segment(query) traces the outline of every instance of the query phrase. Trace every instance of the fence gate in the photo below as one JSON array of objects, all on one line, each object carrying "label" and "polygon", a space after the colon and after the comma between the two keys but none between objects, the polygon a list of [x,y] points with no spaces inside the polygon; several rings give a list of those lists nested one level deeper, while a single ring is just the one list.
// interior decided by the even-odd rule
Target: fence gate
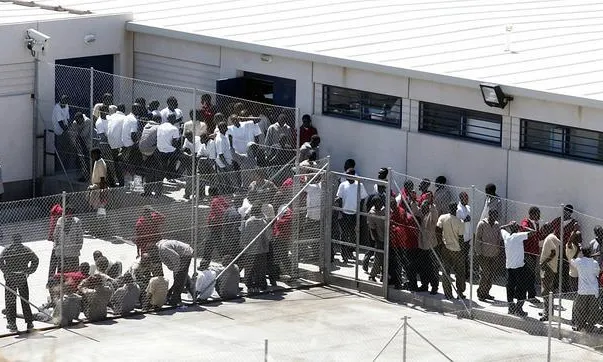
[{"label": "fence gate", "polygon": [[388,281],[389,251],[384,245],[389,245],[390,203],[393,199],[389,190],[389,179],[383,180],[371,179],[349,174],[330,171],[328,185],[330,189],[328,193],[331,197],[327,211],[326,230],[325,265],[331,265],[327,277],[328,282],[376,294],[381,294],[387,298]]}]

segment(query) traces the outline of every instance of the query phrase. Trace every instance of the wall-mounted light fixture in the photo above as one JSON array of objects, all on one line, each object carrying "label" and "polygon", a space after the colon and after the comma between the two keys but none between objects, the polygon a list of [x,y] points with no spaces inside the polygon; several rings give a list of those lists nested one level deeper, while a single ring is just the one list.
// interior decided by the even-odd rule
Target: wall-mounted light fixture
[{"label": "wall-mounted light fixture", "polygon": [[505,108],[509,101],[513,100],[513,96],[509,96],[504,93],[499,85],[487,83],[482,83],[484,84],[480,84],[480,87],[484,102],[490,107]]},{"label": "wall-mounted light fixture", "polygon": [[271,55],[267,54],[261,54],[261,61],[269,63],[273,62],[271,61],[273,60]]},{"label": "wall-mounted light fixture", "polygon": [[96,36],[93,34],[89,34],[84,36],[84,43],[89,45],[90,44],[96,41]]}]

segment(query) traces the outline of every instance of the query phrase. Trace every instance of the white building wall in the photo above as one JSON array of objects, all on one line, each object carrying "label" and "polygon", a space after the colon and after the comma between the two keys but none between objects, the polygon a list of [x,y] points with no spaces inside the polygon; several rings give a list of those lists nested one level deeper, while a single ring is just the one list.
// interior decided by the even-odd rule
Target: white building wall
[{"label": "white building wall", "polygon": [[[134,34],[134,78],[154,82],[200,89],[211,92],[215,92],[216,82],[220,73],[220,47],[189,42],[157,36],[152,36],[145,34]],[[147,96],[147,99],[164,98],[165,94],[160,97]]]},{"label": "white building wall", "polygon": [[[12,131],[0,134],[0,159],[3,165],[3,182],[9,183],[6,192],[9,199],[15,196],[27,196],[29,184],[33,174],[34,129],[38,129],[38,135],[43,135],[45,120],[50,119],[54,100],[54,69],[52,65],[56,59],[112,54],[116,54],[116,71],[131,76],[131,51],[130,34],[125,31],[125,23],[133,17],[129,15],[112,15],[110,16],[88,16],[66,20],[57,20],[0,26],[0,43],[2,47],[0,54],[0,109],[10,110],[11,117],[4,118],[4,126]],[[51,37],[45,53],[40,56],[38,79],[39,95],[38,99],[39,107],[37,128],[33,121],[33,100],[35,72],[34,59],[25,46],[26,29],[33,28]],[[37,175],[41,176],[42,164],[43,139],[38,139],[37,146],[39,153]],[[84,35],[95,34],[96,42],[89,44],[84,43]],[[11,183],[15,183],[15,188],[11,190]],[[15,135],[23,136],[15,139]]]}]

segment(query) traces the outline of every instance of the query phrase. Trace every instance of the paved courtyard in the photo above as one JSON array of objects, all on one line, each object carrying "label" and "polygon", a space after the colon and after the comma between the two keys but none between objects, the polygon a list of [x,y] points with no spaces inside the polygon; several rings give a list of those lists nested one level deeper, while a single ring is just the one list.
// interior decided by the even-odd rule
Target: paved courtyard
[{"label": "paved courtyard", "polygon": [[[317,287],[306,290],[280,293],[252,298],[137,316],[94,324],[81,324],[69,329],[60,329],[0,339],[0,354],[9,361],[202,361],[264,361],[265,341],[268,340],[268,361],[401,361],[403,350],[403,331],[399,330],[404,316],[408,317],[407,342],[407,361],[542,361],[546,359],[547,338],[528,335],[520,331],[424,310],[388,302],[378,298],[333,287]],[[595,361],[603,359],[603,355],[588,348],[570,344],[554,339],[552,343],[554,361]]]}]

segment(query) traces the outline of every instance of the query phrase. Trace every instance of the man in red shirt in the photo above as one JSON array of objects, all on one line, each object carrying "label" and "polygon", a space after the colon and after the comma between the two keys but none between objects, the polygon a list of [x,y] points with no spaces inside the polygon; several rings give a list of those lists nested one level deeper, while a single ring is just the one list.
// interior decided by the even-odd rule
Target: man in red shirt
[{"label": "man in red shirt", "polygon": [[[226,212],[230,206],[229,200],[224,196],[219,194],[219,190],[216,186],[211,186],[208,191],[210,198],[211,196],[210,207],[210,211],[207,220],[208,231],[205,240],[203,251],[203,259],[206,260],[211,261],[212,255],[215,249],[219,254],[222,249],[220,244],[222,240],[222,229]],[[218,261],[222,255],[218,255]]]},{"label": "man in red shirt", "polygon": [[[83,280],[89,277],[90,267],[89,263],[84,262],[79,265],[79,270],[75,272],[65,272],[63,275],[65,285],[68,289],[67,293],[72,293],[76,292],[79,285]],[[52,279],[57,281],[61,281],[61,273],[56,273],[58,274],[53,275]]]},{"label": "man in red shirt", "polygon": [[306,114],[305,113],[302,117],[302,124],[300,127],[300,135],[298,148],[299,147],[305,143],[310,142],[311,138],[313,135],[317,135],[318,133],[316,128],[311,125],[312,121],[310,115]]},{"label": "man in red shirt", "polygon": [[157,242],[162,239],[162,231],[165,218],[162,214],[154,210],[151,206],[147,205],[143,209],[142,215],[137,219],[135,226],[135,239],[134,241],[137,246],[137,256],[147,253],[152,256],[151,261],[154,268],[161,268],[161,262],[158,258]]},{"label": "man in red shirt", "polygon": [[[391,220],[390,224],[393,225],[393,238],[395,241],[391,244],[397,246],[394,254],[398,255],[398,262],[405,271],[408,281],[404,288],[413,291],[418,291],[417,281],[419,253],[418,244],[420,233],[417,225],[411,213],[401,206],[397,206],[391,210]],[[394,275],[394,284],[396,287],[396,278],[399,278],[399,274]]]},{"label": "man in red shirt", "polygon": [[533,206],[529,208],[528,217],[523,219],[520,224],[522,231],[535,231],[535,233],[530,233],[524,244],[524,254],[525,265],[527,272],[526,286],[528,294],[528,298],[532,303],[537,304],[541,303],[536,297],[536,273],[538,273],[538,269],[540,254],[540,243],[544,235],[541,234],[540,229],[540,209]]}]

